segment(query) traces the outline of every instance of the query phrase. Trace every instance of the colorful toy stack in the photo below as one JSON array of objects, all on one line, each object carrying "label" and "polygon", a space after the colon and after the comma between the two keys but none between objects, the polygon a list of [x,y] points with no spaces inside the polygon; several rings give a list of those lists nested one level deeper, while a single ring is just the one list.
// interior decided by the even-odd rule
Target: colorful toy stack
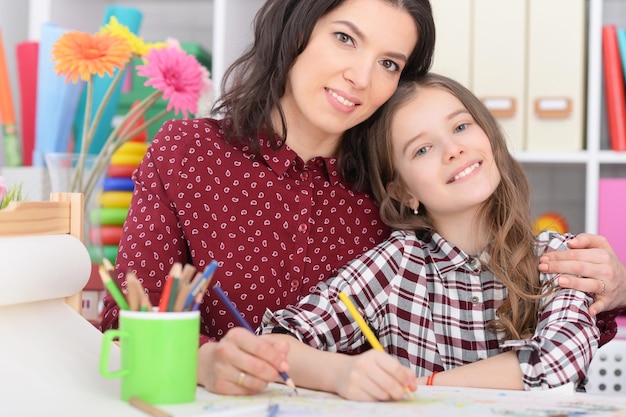
[{"label": "colorful toy stack", "polygon": [[144,156],[148,147],[147,140],[147,133],[145,130],[130,141],[123,144],[112,154],[110,163],[103,181],[102,191],[99,197],[97,207],[90,212],[90,219],[89,240],[93,243],[89,248],[92,263],[101,264],[104,257],[114,264],[122,232],[124,222],[127,216],[133,194],[134,184],[132,180],[132,174],[139,164]]}]

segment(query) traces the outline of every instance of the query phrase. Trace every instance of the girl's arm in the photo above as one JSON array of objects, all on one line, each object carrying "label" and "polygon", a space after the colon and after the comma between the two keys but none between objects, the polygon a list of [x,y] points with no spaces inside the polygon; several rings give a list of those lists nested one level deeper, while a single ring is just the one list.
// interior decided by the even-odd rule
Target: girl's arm
[{"label": "girl's arm", "polygon": [[[505,341],[500,348],[508,351],[492,357],[437,374],[434,378],[434,385],[450,385],[489,388],[518,389],[544,389],[558,386],[571,382],[579,385],[585,378],[585,374],[598,345],[599,331],[589,311],[593,298],[582,292],[559,288],[546,297],[538,314],[538,323],[534,335],[529,339]],[[550,232],[544,232],[538,237],[539,241],[546,243],[542,246],[547,252],[566,250],[565,241],[567,237]],[[554,276],[541,274],[541,282],[554,280]],[[426,378],[419,378],[418,383],[426,384]]]},{"label": "girl's arm", "polygon": [[[432,385],[455,386],[501,389],[524,390],[523,377],[516,351],[509,351],[498,355],[446,371],[437,373],[432,379]],[[428,377],[422,377],[417,380],[418,385],[426,385]]]},{"label": "girl's arm", "polygon": [[374,350],[370,350],[358,355],[349,355],[319,350],[304,344],[291,335],[273,334],[264,337],[276,338],[289,343],[288,361],[289,365],[289,374],[298,387],[306,388],[335,393],[346,399],[361,401],[378,401],[401,400],[406,394],[406,388],[414,392],[417,386],[415,376],[411,370],[401,365],[399,361],[386,353]]}]

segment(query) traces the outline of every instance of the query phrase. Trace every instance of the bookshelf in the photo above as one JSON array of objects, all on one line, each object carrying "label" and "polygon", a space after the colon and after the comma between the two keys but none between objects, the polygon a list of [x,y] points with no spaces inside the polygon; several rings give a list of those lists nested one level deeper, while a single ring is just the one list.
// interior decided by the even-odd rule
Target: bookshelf
[{"label": "bookshelf", "polygon": [[[586,145],[584,150],[569,152],[515,152],[515,156],[522,162],[530,178],[533,191],[533,214],[537,215],[545,211],[557,211],[566,216],[572,232],[586,231],[594,233],[598,232],[598,183],[602,177],[626,177],[626,154],[608,150],[608,141],[604,118],[601,46],[601,26],[606,23],[614,23],[626,27],[626,3],[621,0],[586,0],[587,12],[587,54],[585,135]],[[176,2],[164,0],[94,0],[87,2],[81,0],[30,0],[28,10],[22,9],[5,36],[14,40],[18,37],[33,36],[34,27],[41,21],[52,20],[59,24],[83,30],[91,30],[98,25],[105,6],[114,4],[140,7],[144,13],[141,34],[148,40],[166,36],[174,36],[198,42],[211,50],[213,60],[212,77],[217,87],[227,67],[241,52],[252,38],[251,20],[264,0],[180,0]],[[0,12],[5,7],[0,3]]]},{"label": "bookshelf", "polygon": [[[580,151],[552,152],[513,151],[516,158],[523,163],[530,180],[533,194],[532,199],[533,214],[538,215],[547,211],[555,211],[564,215],[570,226],[570,230],[575,233],[586,231],[592,233],[598,233],[598,187],[600,179],[606,177],[626,177],[626,153],[609,151],[604,104],[602,66],[602,51],[601,32],[603,24],[611,23],[626,27],[626,3],[621,0],[586,0],[584,4],[586,8],[586,44],[580,45],[580,49],[586,47],[586,96],[584,100],[586,109],[584,130],[585,146]],[[462,76],[466,70],[457,67],[452,69],[453,73],[460,72]],[[489,4],[489,0],[475,0],[476,4]],[[526,5],[531,4],[536,0],[526,0]],[[439,38],[446,42],[445,34]],[[441,6],[434,4],[435,11]],[[471,2],[461,2],[465,6]],[[513,2],[519,6],[520,1]],[[461,55],[456,51],[455,57]]]},{"label": "bookshelf", "polygon": [[[583,232],[598,233],[598,185],[600,178],[612,176],[617,177],[626,177],[626,154],[608,150],[608,141],[604,118],[601,47],[601,24],[612,22],[626,27],[626,3],[621,0],[587,0],[587,52],[585,142],[585,150],[569,152],[537,152],[519,151],[514,153],[516,158],[523,163],[529,177],[533,192],[533,214],[538,215],[547,211],[557,211],[567,218],[571,231],[576,233]],[[220,80],[224,69],[232,62],[251,39],[250,25],[242,26],[240,22],[250,22],[264,0],[214,0],[214,78]],[[240,23],[238,28],[228,19],[235,19]],[[227,51],[220,51],[227,46],[226,38],[230,43]]]},{"label": "bookshelf", "polygon": [[626,27],[626,4],[619,0],[588,0],[589,19],[588,40],[588,88],[587,123],[587,147],[588,161],[586,167],[586,229],[590,232],[598,232],[598,185],[601,178],[608,177],[626,177],[626,152],[617,152],[609,150],[609,143],[605,117],[602,68],[602,49],[601,32],[603,24],[615,24],[622,27]]}]

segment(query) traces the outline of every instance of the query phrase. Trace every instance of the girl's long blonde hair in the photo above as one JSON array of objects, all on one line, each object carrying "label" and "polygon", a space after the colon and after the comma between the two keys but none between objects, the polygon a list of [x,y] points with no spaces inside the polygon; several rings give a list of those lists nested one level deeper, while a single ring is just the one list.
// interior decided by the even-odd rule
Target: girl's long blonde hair
[{"label": "girl's long blonde hair", "polygon": [[501,181],[493,194],[482,206],[479,215],[479,227],[483,230],[491,243],[486,250],[490,259],[486,267],[508,288],[508,296],[497,310],[498,319],[488,323],[488,329],[497,332],[503,331],[506,339],[518,339],[531,336],[535,331],[541,298],[545,296],[537,268],[538,260],[534,250],[535,241],[530,214],[530,190],[526,175],[520,163],[515,160],[508,151],[505,138],[497,122],[480,100],[470,91],[459,83],[441,75],[430,73],[414,81],[402,82],[393,97],[378,111],[379,115],[368,129],[367,148],[370,164],[372,191],[380,206],[381,218],[391,229],[425,231],[434,229],[426,207],[420,207],[420,214],[416,216],[412,209],[393,197],[402,194],[403,183],[393,165],[391,131],[392,120],[398,109],[416,96],[423,88],[438,88],[449,92],[460,100],[489,138],[496,163],[501,175]]}]

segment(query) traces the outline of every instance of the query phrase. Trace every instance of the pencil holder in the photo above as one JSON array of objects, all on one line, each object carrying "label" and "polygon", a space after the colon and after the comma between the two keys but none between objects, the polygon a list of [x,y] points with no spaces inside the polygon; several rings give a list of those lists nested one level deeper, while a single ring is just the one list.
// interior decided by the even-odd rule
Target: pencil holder
[{"label": "pencil holder", "polygon": [[[199,311],[183,312],[147,312],[120,310],[119,329],[107,330],[103,336],[99,367],[100,373],[106,378],[121,378],[121,398],[126,401],[133,397],[137,397],[151,404],[177,404],[195,401],[197,376],[198,346],[200,324]],[[109,370],[111,348],[115,338],[119,338],[119,346],[121,350],[121,367],[117,370]]]}]

